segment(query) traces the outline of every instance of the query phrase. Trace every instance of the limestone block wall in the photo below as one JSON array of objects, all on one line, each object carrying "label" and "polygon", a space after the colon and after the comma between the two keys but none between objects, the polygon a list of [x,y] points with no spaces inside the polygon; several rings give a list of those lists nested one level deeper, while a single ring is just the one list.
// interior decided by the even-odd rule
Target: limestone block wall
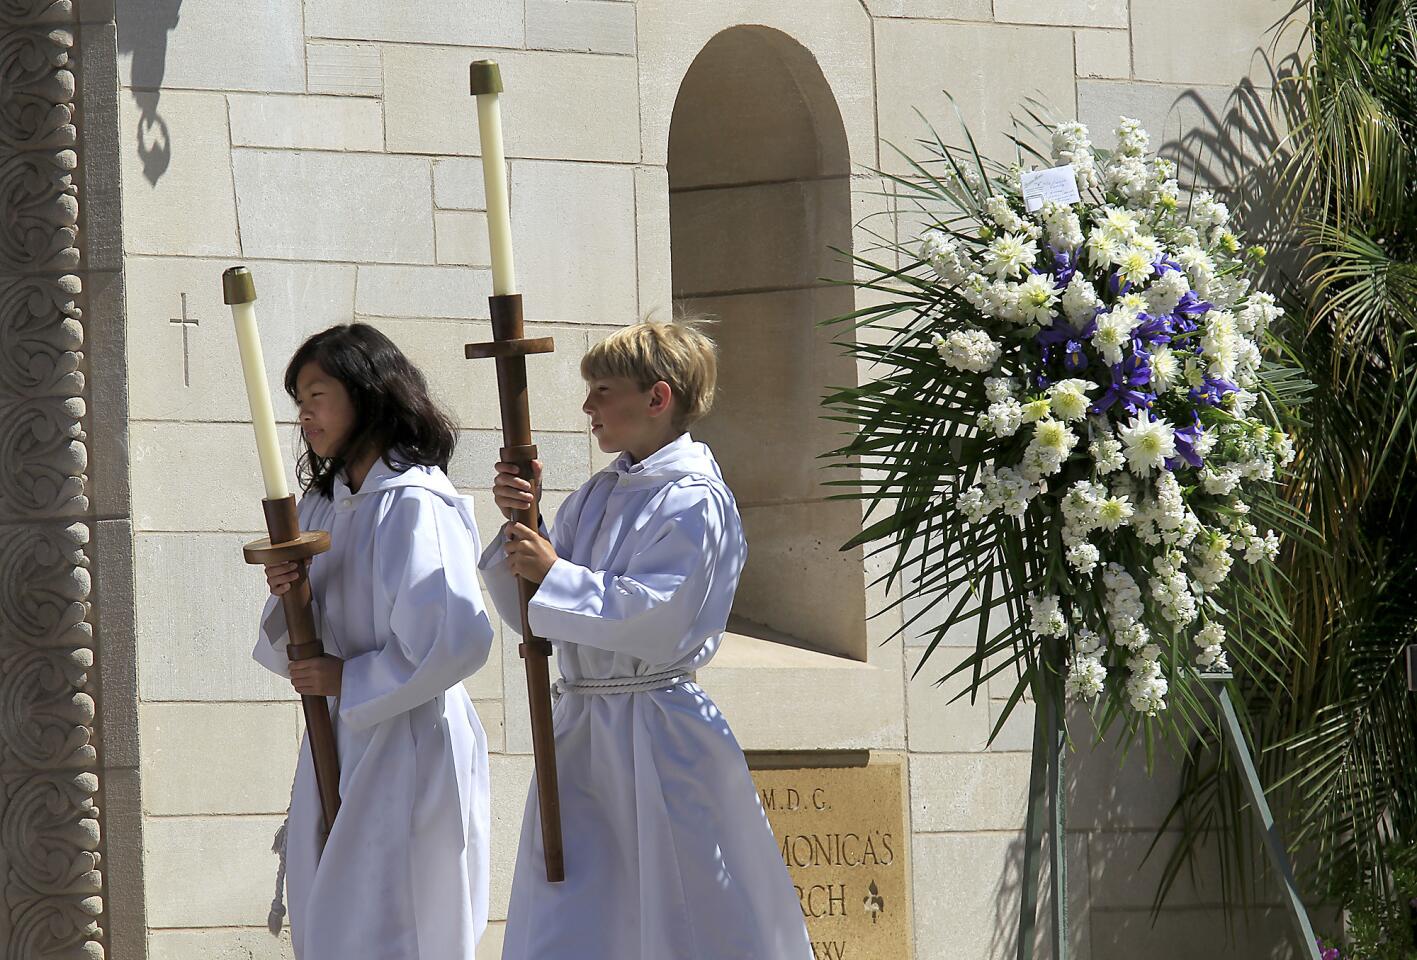
[{"label": "limestone block wall", "polygon": [[[856,250],[868,251],[894,202],[870,169],[905,170],[879,137],[905,144],[921,132],[913,107],[943,123],[948,88],[986,148],[1003,151],[1011,112],[1031,96],[1108,129],[1123,110],[1170,138],[1204,127],[1255,67],[1251,56],[1287,5],[1276,0],[1199,0],[1188,9],[1182,42],[1175,6],[1155,0],[716,0],[285,0],[234,8],[218,0],[119,0],[117,70],[126,292],[128,439],[141,786],[142,876],[111,893],[109,910],[145,918],[147,955],[155,960],[289,957],[289,946],[263,929],[276,867],[268,846],[286,806],[300,722],[294,698],[248,659],[264,584],[240,559],[240,543],[258,534],[260,490],[233,338],[217,277],[232,262],[252,267],[271,382],[303,336],[354,317],[381,327],[421,365],[462,429],[453,479],[466,492],[484,491],[500,436],[491,371],[461,359],[461,343],[487,338],[490,283],[477,138],[465,66],[481,56],[501,60],[513,225],[531,335],[555,335],[559,352],[536,359],[533,411],[553,506],[604,461],[585,430],[577,362],[592,341],[687,292],[725,315],[722,337],[763,337],[753,349],[724,346],[730,357],[800,349],[763,366],[772,377],[733,377],[744,432],[754,409],[831,385],[808,303],[829,303],[812,272],[786,283],[760,272],[778,218],[743,200],[754,174],[676,107],[693,61],[724,30],[755,29],[764,64],[789,67],[819,86],[795,146],[826,151],[822,117],[835,110],[839,157],[782,156],[845,184],[845,211],[825,187],[793,187],[801,224],[835,224]],[[908,768],[915,956],[1010,957],[1031,730],[1021,718],[986,746],[999,699],[957,704],[931,683],[963,654],[945,646],[913,682],[921,638],[885,643],[900,618],[855,622],[888,600],[863,568],[859,589],[799,595],[804,611],[853,619],[838,635],[802,616],[782,627],[795,646],[749,630],[731,637],[702,679],[749,751],[854,750],[903,759]],[[1150,873],[1137,865],[1169,801],[1168,789],[1101,754],[1081,759],[1069,838],[1076,958],[1193,955],[1177,933],[1206,938],[1209,956],[1269,957],[1277,926],[1226,947],[1215,894],[1203,881],[1149,928]],[[481,955],[496,958],[531,757],[521,666],[509,636],[468,686],[491,737],[495,827],[493,925]],[[755,542],[799,574],[836,548],[809,479],[793,503],[774,506]],[[672,250],[671,183],[724,188],[744,241]],[[740,91],[743,111],[763,114],[740,128],[742,155],[770,153],[789,134]],[[679,283],[685,265],[699,262],[715,277],[706,287]],[[477,503],[485,541],[496,528],[487,497]],[[277,398],[294,459],[293,406]],[[677,158],[669,145],[676,131],[692,140]],[[712,425],[734,446],[734,422]],[[781,467],[800,482],[802,461]]]}]

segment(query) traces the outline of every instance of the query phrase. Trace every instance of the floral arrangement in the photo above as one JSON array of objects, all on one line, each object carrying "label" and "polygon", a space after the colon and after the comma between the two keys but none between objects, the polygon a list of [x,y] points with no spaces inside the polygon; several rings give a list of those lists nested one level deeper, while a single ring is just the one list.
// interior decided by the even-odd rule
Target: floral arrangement
[{"label": "floral arrangement", "polygon": [[[975,685],[1006,647],[1032,663],[1038,649],[1053,649],[1054,674],[1070,697],[1093,700],[1105,694],[1145,716],[1156,716],[1181,678],[1227,669],[1227,629],[1238,597],[1234,563],[1268,566],[1280,548],[1268,518],[1277,474],[1295,455],[1266,395],[1262,346],[1282,309],[1247,276],[1265,254],[1235,234],[1225,204],[1203,191],[1183,200],[1174,164],[1149,153],[1149,137],[1136,121],[1123,118],[1113,152],[1094,148],[1086,127],[1073,121],[1052,126],[1050,163],[1075,177],[1077,202],[1024,197],[1021,162],[1005,167],[935,141],[934,161],[912,164],[922,176],[898,179],[916,193],[929,225],[915,241],[896,245],[900,263],[864,285],[907,297],[864,312],[870,325],[890,331],[889,344],[859,343],[857,353],[894,365],[896,374],[829,398],[860,430],[853,445],[839,450],[883,471],[873,499],[892,499],[899,514],[864,531],[861,542],[889,534],[923,558],[917,583],[940,603],[967,588],[978,604],[955,603],[939,633],[972,616],[981,619]],[[991,636],[983,624],[999,605],[1010,606],[1008,627]],[[883,322],[903,312],[912,316],[903,327]]]}]

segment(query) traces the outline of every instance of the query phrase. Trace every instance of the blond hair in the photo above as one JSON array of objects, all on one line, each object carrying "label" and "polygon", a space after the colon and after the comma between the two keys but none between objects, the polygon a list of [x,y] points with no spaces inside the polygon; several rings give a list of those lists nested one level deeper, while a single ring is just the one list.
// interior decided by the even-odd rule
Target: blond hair
[{"label": "blond hair", "polygon": [[669,321],[656,320],[651,316],[615,332],[589,349],[580,362],[580,373],[586,381],[622,377],[635,381],[641,390],[647,390],[656,382],[663,381],[670,387],[675,400],[674,427],[682,431],[708,414],[712,407],[716,385],[717,351],[715,343],[701,328],[716,319],[706,314],[680,315]]}]

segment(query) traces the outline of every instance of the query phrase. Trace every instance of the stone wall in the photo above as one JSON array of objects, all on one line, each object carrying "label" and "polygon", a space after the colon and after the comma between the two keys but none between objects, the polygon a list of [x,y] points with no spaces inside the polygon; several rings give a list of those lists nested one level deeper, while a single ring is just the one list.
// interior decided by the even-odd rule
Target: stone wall
[{"label": "stone wall", "polygon": [[[1184,12],[1157,0],[803,0],[789,4],[764,0],[310,0],[234,6],[215,0],[118,0],[118,23],[128,432],[140,759],[142,872],[110,897],[110,911],[147,925],[147,955],[155,960],[289,956],[263,928],[275,872],[269,845],[287,802],[300,718],[288,688],[248,659],[264,584],[240,559],[240,544],[258,534],[260,493],[234,340],[217,278],[234,261],[253,269],[271,382],[302,337],[353,316],[381,327],[421,365],[463,430],[453,480],[467,492],[484,491],[500,436],[490,372],[461,358],[461,343],[486,338],[490,278],[474,115],[466,84],[466,63],[485,56],[502,61],[513,225],[531,335],[554,334],[559,352],[535,359],[533,415],[554,505],[604,461],[585,429],[576,363],[590,342],[670,300],[677,265],[704,252],[670,249],[671,139],[682,82],[698,54],[722,31],[753,24],[803,48],[835,108],[847,154],[850,197],[853,246],[865,252],[894,202],[870,168],[905,169],[879,137],[904,145],[921,132],[913,107],[945,125],[947,88],[988,150],[1003,151],[1011,113],[1032,96],[1108,130],[1123,110],[1177,142],[1214,121],[1242,79],[1268,84],[1252,54],[1287,6],[1275,0],[1199,0]],[[907,761],[916,957],[1010,957],[1031,731],[1023,716],[986,744],[1002,700],[958,704],[929,681],[960,660],[961,646],[944,646],[913,682],[921,640],[884,642],[900,619],[869,620],[863,650],[734,635],[702,678],[749,751],[855,750]],[[1209,956],[1267,957],[1280,936],[1274,924],[1226,947],[1214,888],[1204,878],[1149,928],[1154,859],[1138,867],[1172,790],[1101,753],[1080,758],[1069,839],[1076,957],[1193,956],[1200,937]],[[467,684],[491,737],[495,827],[493,921],[503,918],[531,757],[524,688],[512,638],[504,636],[487,667]],[[763,536],[808,551],[835,548],[804,522]],[[852,616],[884,605],[867,568]],[[476,503],[485,541],[497,522],[485,494]],[[728,249],[719,266],[746,271],[759,262]],[[501,931],[495,921],[482,955],[497,957]],[[810,364],[773,368],[822,378]],[[811,217],[838,213],[808,200]],[[823,336],[806,322],[795,336]]]}]

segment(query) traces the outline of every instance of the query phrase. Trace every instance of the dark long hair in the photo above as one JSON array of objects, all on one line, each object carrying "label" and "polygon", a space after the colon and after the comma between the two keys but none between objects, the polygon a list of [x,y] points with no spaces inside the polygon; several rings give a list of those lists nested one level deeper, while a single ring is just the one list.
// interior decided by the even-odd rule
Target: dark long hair
[{"label": "dark long hair", "polygon": [[297,475],[304,490],[331,496],[335,479],[348,463],[377,450],[392,469],[403,469],[412,465],[436,466],[446,471],[457,441],[455,423],[432,401],[424,375],[387,336],[365,323],[336,325],[307,339],[296,352],[285,369],[284,388],[296,400],[299,371],[312,362],[343,385],[351,398],[355,417],[352,431],[342,448],[327,459],[316,454],[302,434],[302,450],[297,465]]}]

